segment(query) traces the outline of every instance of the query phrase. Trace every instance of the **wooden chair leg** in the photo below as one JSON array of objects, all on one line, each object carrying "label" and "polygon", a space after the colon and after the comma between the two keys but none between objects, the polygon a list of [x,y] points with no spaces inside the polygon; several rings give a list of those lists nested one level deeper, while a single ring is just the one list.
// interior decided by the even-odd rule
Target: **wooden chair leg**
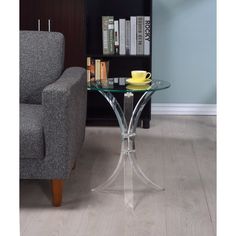
[{"label": "wooden chair leg", "polygon": [[63,185],[64,181],[62,180],[56,179],[52,179],[54,180],[51,180],[52,197],[52,202],[55,207],[57,207],[61,206],[62,200],[62,195]]}]

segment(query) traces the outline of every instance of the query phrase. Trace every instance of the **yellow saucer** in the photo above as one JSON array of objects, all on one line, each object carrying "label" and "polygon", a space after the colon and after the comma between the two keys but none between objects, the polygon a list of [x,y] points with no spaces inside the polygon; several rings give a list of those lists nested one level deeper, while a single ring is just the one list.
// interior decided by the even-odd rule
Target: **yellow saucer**
[{"label": "yellow saucer", "polygon": [[152,80],[151,79],[147,79],[141,82],[137,81],[133,80],[135,79],[130,78],[126,80],[127,82],[128,83],[132,85],[139,86],[145,85],[149,84]]},{"label": "yellow saucer", "polygon": [[131,85],[127,85],[127,87],[126,88],[130,90],[138,90],[136,91],[141,90],[147,90],[152,86],[148,85],[143,85],[139,86]]}]

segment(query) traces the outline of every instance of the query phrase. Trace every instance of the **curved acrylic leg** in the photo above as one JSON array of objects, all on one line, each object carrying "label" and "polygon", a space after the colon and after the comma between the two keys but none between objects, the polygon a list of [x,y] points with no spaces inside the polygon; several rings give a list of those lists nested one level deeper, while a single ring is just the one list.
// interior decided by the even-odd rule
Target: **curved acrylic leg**
[{"label": "curved acrylic leg", "polygon": [[117,165],[113,173],[112,174],[105,182],[98,186],[92,189],[92,191],[105,191],[105,189],[106,189],[114,182],[121,171],[122,171],[124,162],[124,154],[125,156],[124,147],[124,142],[123,140],[122,144],[120,157]]},{"label": "curved acrylic leg", "polygon": [[[123,134],[127,133],[127,125],[125,117],[123,111],[115,97],[110,92],[106,92],[99,90],[99,91],[106,99],[109,103],[113,110],[116,115],[121,131],[122,135]],[[120,172],[122,171],[123,167],[125,151],[124,149],[125,145],[125,141],[123,138],[121,146],[121,152],[119,160],[117,165],[113,173],[112,174],[105,182],[98,186],[92,189],[92,191],[105,191],[105,189],[111,185],[116,179]]]},{"label": "curved acrylic leg", "polygon": [[[133,137],[129,139],[129,149],[135,150],[133,152],[129,152],[129,154],[130,158],[133,163],[133,169],[138,177],[146,184],[152,188],[156,189],[157,190],[164,190],[164,188],[156,184],[147,177],[143,172],[137,162],[135,148],[135,141],[134,137]],[[143,95],[138,102],[135,107],[133,111],[131,119],[129,125],[128,130],[128,134],[137,132],[136,131],[138,121],[142,111],[154,92],[152,91],[151,91],[143,94]]]},{"label": "curved acrylic leg", "polygon": [[135,133],[135,132],[141,113],[143,110],[145,106],[150,99],[152,95],[155,91],[155,88],[159,86],[159,83],[153,83],[151,86],[151,88],[154,90],[150,91],[150,90],[145,92],[141,98],[140,98],[133,111],[131,119],[129,125],[128,129],[128,133]]},{"label": "curved acrylic leg", "polygon": [[134,197],[133,180],[133,163],[130,157],[129,152],[127,152],[125,157],[124,166],[124,201],[126,206],[133,209],[134,207]]},{"label": "curved acrylic leg", "polygon": [[156,184],[147,177],[141,169],[138,164],[136,158],[135,153],[131,153],[129,154],[133,164],[133,168],[136,174],[142,182],[152,188],[156,189],[157,190],[163,191],[166,190],[162,187]]},{"label": "curved acrylic leg", "polygon": [[134,109],[132,115],[128,128],[128,133],[135,133],[137,127],[138,121],[140,117],[141,113],[143,110],[145,106],[150,99],[154,91],[148,91],[143,94],[143,95],[139,100]]},{"label": "curved acrylic leg", "polygon": [[[127,124],[126,119],[124,115],[124,113],[118,102],[112,93],[99,90],[99,91],[106,99],[109,103],[112,108],[113,109],[118,121],[122,136],[127,133]],[[124,159],[125,151],[125,142],[124,138],[122,138],[121,151],[120,157],[117,165],[114,171],[110,177],[103,183],[100,185],[92,189],[92,191],[105,191],[105,189],[111,185],[116,179],[123,168]]]}]

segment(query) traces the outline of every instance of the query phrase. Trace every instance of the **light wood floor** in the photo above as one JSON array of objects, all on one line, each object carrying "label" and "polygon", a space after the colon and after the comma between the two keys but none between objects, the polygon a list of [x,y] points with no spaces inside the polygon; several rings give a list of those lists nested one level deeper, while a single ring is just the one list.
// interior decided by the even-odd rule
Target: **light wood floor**
[{"label": "light wood floor", "polygon": [[144,172],[153,180],[167,189],[163,192],[148,191],[144,188],[135,195],[136,207],[134,211],[125,208],[122,194],[112,194],[92,193],[90,189],[104,181],[112,172],[118,160],[120,149],[120,137],[118,128],[86,128],[86,139],[82,155],[77,163],[77,167],[70,179],[65,182],[64,193],[64,205],[60,208],[52,208],[50,201],[50,189],[47,181],[21,181],[20,204],[20,214],[21,236],[107,236],[214,236],[216,227],[216,117],[191,116],[154,116],[151,123],[151,130],[138,129],[137,142],[136,141],[138,160]]}]

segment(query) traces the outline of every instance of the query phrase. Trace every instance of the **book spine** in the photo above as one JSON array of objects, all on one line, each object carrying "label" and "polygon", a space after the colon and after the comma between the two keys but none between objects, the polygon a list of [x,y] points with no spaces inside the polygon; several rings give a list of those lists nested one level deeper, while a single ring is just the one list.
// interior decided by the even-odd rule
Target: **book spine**
[{"label": "book spine", "polygon": [[131,31],[130,24],[130,20],[127,20],[126,23],[126,55],[130,55],[130,51],[131,39]]},{"label": "book spine", "polygon": [[142,16],[137,16],[137,55],[143,55],[144,53],[144,17]]},{"label": "book spine", "polygon": [[101,77],[101,60],[100,59],[96,59],[95,62],[95,81],[100,81]]},{"label": "book spine", "polygon": [[104,62],[106,63],[106,67],[107,79],[109,76],[109,70],[110,62],[108,61]]},{"label": "book spine", "polygon": [[124,19],[119,19],[119,24],[120,40],[120,55],[125,55],[126,51],[125,45],[125,41],[126,35],[125,37],[126,29],[125,31],[126,25],[126,20]]},{"label": "book spine", "polygon": [[126,78],[120,77],[119,80],[119,85],[121,86],[125,86],[126,82]]},{"label": "book spine", "polygon": [[116,20],[114,22],[114,43],[115,49],[114,47],[115,53],[115,54],[119,54],[119,22],[120,21]]},{"label": "book spine", "polygon": [[144,19],[144,55],[150,55],[150,49],[151,33],[151,25],[150,16],[145,16]]},{"label": "book spine", "polygon": [[87,57],[87,82],[90,82],[91,76],[90,70],[91,64],[91,57]]},{"label": "book spine", "polygon": [[91,63],[90,68],[90,81],[95,81],[95,61],[92,57],[90,63]]},{"label": "book spine", "polygon": [[136,26],[137,22],[136,24],[136,18],[135,16],[131,16],[130,18],[131,30],[131,47],[130,54],[132,55],[136,55],[136,42],[137,26],[136,28],[137,24]]},{"label": "book spine", "polygon": [[109,54],[112,54],[110,55],[114,54],[114,18],[113,16],[109,16],[108,31],[108,42]]},{"label": "book spine", "polygon": [[109,41],[108,43],[109,35],[108,27],[109,21],[109,17],[107,16],[102,16],[102,27],[103,43],[103,53],[104,55],[108,55],[109,53]]},{"label": "book spine", "polygon": [[107,73],[106,62],[105,61],[101,61],[101,81],[107,81]]}]

